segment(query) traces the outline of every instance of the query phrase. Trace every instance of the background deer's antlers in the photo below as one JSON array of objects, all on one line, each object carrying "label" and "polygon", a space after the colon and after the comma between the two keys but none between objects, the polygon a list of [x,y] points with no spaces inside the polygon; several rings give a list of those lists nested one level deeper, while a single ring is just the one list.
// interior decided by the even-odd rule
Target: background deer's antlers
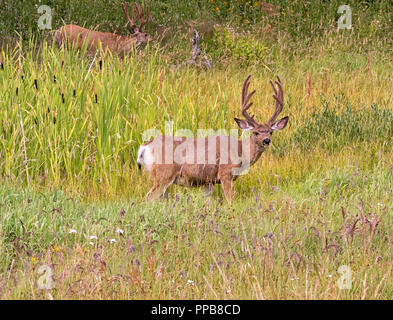
[{"label": "background deer's antlers", "polygon": [[[132,20],[129,16],[129,4],[127,3],[122,3],[122,9],[127,19],[128,23],[127,25],[131,34],[135,33],[137,31],[142,32],[144,27],[148,22],[152,20],[152,15],[151,17],[149,6],[146,6],[146,11],[144,4],[143,4],[139,6],[135,3],[133,6],[132,13]],[[139,27],[136,26],[136,20],[139,19],[140,23]]]}]

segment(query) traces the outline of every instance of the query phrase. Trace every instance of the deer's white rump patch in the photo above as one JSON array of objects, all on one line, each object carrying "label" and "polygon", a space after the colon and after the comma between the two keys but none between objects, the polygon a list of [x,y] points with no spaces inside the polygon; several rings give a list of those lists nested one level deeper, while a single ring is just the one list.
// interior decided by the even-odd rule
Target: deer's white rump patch
[{"label": "deer's white rump patch", "polygon": [[153,154],[151,148],[149,148],[149,146],[142,145],[138,150],[138,154],[137,163],[140,167],[141,166],[143,165],[146,169],[146,170],[150,171],[154,162],[154,159]]}]

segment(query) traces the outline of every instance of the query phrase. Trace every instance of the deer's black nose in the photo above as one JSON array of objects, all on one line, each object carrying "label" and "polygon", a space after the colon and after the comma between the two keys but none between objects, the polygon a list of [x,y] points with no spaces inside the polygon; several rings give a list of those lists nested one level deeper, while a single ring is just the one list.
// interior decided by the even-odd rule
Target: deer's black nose
[{"label": "deer's black nose", "polygon": [[264,139],[263,143],[264,141],[264,145],[265,144],[269,145],[270,144],[270,140],[271,139],[268,138]]}]

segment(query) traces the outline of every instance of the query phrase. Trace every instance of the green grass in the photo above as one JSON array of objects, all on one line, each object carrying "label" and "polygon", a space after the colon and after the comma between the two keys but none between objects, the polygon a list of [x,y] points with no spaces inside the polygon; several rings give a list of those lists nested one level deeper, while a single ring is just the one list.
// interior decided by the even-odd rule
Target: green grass
[{"label": "green grass", "polygon": [[[8,32],[7,47],[2,41],[0,77],[0,231],[0,298],[111,299],[263,299],[392,299],[392,187],[393,80],[392,52],[388,50],[392,37],[390,1],[352,2],[354,30],[337,32],[335,23],[338,1],[320,2],[320,8],[307,1],[294,1],[290,6],[274,0],[281,8],[279,17],[267,17],[234,1],[216,3],[208,1],[185,2],[180,6],[147,0],[156,18],[148,30],[156,35],[168,28],[162,41],[122,59],[106,54],[93,59],[82,52],[54,48],[42,40],[43,34],[30,35],[34,16],[11,20],[0,19],[4,25],[1,32],[19,30],[22,38],[15,38]],[[152,185],[145,174],[137,170],[136,155],[144,131],[154,127],[164,133],[166,121],[173,120],[174,129],[236,129],[233,118],[240,116],[240,96],[242,83],[249,73],[253,74],[251,86],[257,90],[252,111],[260,122],[267,120],[274,110],[269,81],[279,74],[284,86],[285,104],[283,115],[290,115],[289,127],[273,136],[273,144],[247,174],[236,181],[233,207],[226,204],[219,186],[215,187],[213,198],[205,199],[203,189],[186,189],[172,185],[168,201],[144,202],[143,197]],[[56,7],[55,27],[60,26],[58,15],[90,27],[104,21],[98,30],[125,32],[117,1],[113,1],[100,11],[101,1],[67,1],[71,9],[67,11],[62,1],[48,3]],[[201,45],[206,55],[213,60],[213,70],[191,67],[174,68],[190,55],[190,24],[195,23],[201,35]],[[55,288],[47,291],[38,287],[41,265],[52,267]],[[340,290],[337,284],[342,264],[352,269],[352,289]],[[13,10],[7,2],[2,12]],[[223,13],[230,7],[234,14]],[[96,17],[89,16],[96,11],[101,13]]]},{"label": "green grass", "polygon": [[[311,176],[301,183],[292,183],[273,192],[256,190],[255,196],[252,191],[232,208],[212,200],[205,200],[202,191],[193,191],[187,196],[176,194],[170,200],[150,203],[135,201],[112,201],[104,203],[87,203],[77,198],[69,198],[60,190],[40,192],[3,185],[0,190],[2,226],[1,236],[2,298],[45,298],[45,291],[37,288],[36,283],[39,278],[38,267],[43,264],[52,266],[55,286],[50,292],[54,299],[146,299],[194,299],[217,298],[260,299],[361,299],[392,299],[391,262],[392,245],[390,239],[393,204],[391,196],[391,171],[382,164],[366,172],[354,167],[330,171],[320,176]],[[340,276],[338,267],[346,264],[352,269],[352,290],[339,290],[336,283]],[[361,218],[353,235],[345,232],[345,225],[352,225],[356,218]],[[378,223],[374,230],[369,227],[373,217]],[[77,233],[69,233],[72,228]]]}]

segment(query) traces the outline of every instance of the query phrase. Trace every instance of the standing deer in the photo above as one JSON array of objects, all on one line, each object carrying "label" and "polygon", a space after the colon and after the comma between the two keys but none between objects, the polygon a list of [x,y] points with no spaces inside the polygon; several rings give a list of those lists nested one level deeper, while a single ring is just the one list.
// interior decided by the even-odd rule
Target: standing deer
[{"label": "standing deer", "polygon": [[213,185],[219,182],[222,186],[225,197],[230,204],[232,203],[232,185],[242,170],[247,169],[255,163],[270,144],[273,131],[282,130],[288,123],[288,116],[276,121],[283,108],[284,102],[282,85],[279,76],[274,83],[270,81],[274,92],[275,110],[271,118],[264,125],[254,121],[254,116],[250,116],[247,111],[253,103],[249,101],[256,91],[248,92],[251,75],[246,78],[243,86],[242,95],[241,110],[245,120],[234,118],[241,130],[249,130],[251,134],[248,138],[240,140],[230,136],[213,136],[202,138],[191,138],[167,136],[158,136],[140,147],[138,151],[137,163],[139,168],[143,165],[153,178],[154,182],[153,186],[145,197],[155,199],[166,193],[169,186],[173,183],[184,186],[193,186],[206,185],[206,191],[210,192]]},{"label": "standing deer", "polygon": [[[132,20],[129,16],[128,3],[122,3],[122,9],[127,19],[127,25],[131,35],[129,36],[123,36],[111,33],[95,31],[84,28],[77,25],[66,25],[62,27],[55,32],[55,43],[59,47],[68,40],[79,50],[83,47],[83,43],[87,40],[87,51],[94,54],[101,44],[103,50],[107,49],[114,53],[121,55],[131,52],[133,48],[146,43],[152,39],[151,36],[144,32],[143,28],[151,19],[148,6],[146,6],[146,12],[144,5],[139,6],[134,3],[132,14]],[[136,26],[136,20],[139,19],[140,23],[139,27]]]}]

